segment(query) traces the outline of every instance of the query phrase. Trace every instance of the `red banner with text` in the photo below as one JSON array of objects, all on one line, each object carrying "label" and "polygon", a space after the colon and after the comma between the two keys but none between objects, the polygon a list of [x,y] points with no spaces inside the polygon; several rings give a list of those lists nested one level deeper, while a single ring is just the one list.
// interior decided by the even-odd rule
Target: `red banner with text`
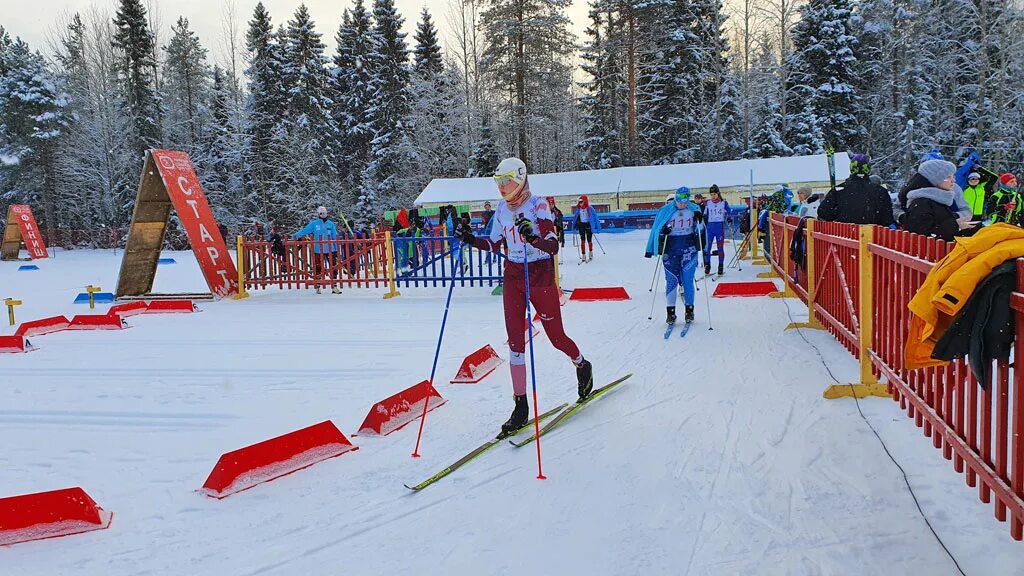
[{"label": "red banner with text", "polygon": [[17,222],[21,232],[22,239],[32,259],[44,259],[48,258],[48,254],[45,242],[35,220],[33,213],[28,205],[11,205],[10,210],[14,216]]},{"label": "red banner with text", "polygon": [[183,152],[162,150],[152,150],[152,155],[157,165],[168,195],[188,236],[194,252],[212,293],[220,297],[236,294],[238,290],[237,271],[228,251],[225,241],[217,226],[193,166],[187,154]]}]

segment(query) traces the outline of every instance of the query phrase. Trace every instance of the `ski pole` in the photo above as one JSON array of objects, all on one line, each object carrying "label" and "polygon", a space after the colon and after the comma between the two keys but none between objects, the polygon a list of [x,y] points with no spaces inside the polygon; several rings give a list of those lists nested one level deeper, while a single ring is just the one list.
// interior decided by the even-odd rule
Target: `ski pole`
[{"label": "ski pole", "polygon": [[651,287],[649,288],[649,292],[653,292],[655,285],[657,277],[657,273],[659,268],[661,264],[661,254],[663,254],[668,237],[667,234],[662,242],[661,248],[661,252],[656,256],[659,256],[656,265],[654,272],[654,276],[652,278]]},{"label": "ski pole", "polygon": [[597,233],[594,233],[593,237],[596,242],[601,250],[603,255],[607,255],[601,244],[599,240],[598,235]]},{"label": "ski pole", "polygon": [[[533,397],[536,445],[537,449],[538,479],[542,480],[546,479],[542,471],[542,465],[540,439],[541,437],[539,426],[539,413],[535,367],[535,358],[532,334],[532,314],[530,302],[530,292],[529,273],[528,266],[529,262],[524,248],[524,271],[525,293],[527,320],[527,332],[529,348],[532,387]],[[519,217],[525,217],[521,213]]]},{"label": "ski pole", "polygon": [[[449,288],[441,326],[429,381],[429,385],[432,386],[435,375],[440,350],[453,291],[455,284],[456,271],[461,267],[462,255],[461,250],[459,252],[459,267],[453,267],[451,283]],[[421,457],[418,451],[420,444],[430,398],[428,393],[424,401],[424,406],[418,433],[416,443],[412,457],[417,458]]]},{"label": "ski pole", "polygon": [[661,263],[661,259],[660,256],[657,260],[654,272],[649,290],[649,292],[653,292],[657,278],[658,271],[660,267]]},{"label": "ski pole", "polygon": [[[710,305],[709,294],[707,288],[707,274],[705,274],[703,279],[704,283],[704,287],[705,297],[708,314],[709,330],[713,330],[712,319]],[[698,240],[701,247],[701,253],[703,256],[704,248],[704,241],[702,236],[698,233]]]},{"label": "ski pole", "polygon": [[657,269],[659,265],[662,265],[662,261],[664,258],[663,254],[665,254],[665,248],[669,243],[669,235],[665,235],[665,240],[662,241],[662,253],[656,254],[657,258],[657,262],[654,266],[654,285],[650,291],[654,293],[650,297],[650,313],[647,317],[647,320],[654,320],[654,304],[657,300],[657,290],[656,290],[658,281],[662,280],[662,277],[657,275]]}]

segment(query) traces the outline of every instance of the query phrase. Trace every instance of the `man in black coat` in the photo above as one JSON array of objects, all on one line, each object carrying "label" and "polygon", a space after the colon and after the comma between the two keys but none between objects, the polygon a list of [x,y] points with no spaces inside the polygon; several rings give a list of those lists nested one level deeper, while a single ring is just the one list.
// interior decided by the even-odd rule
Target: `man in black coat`
[{"label": "man in black coat", "polygon": [[817,215],[819,220],[858,224],[874,224],[882,226],[888,226],[894,223],[891,199],[884,188],[873,183],[869,179],[870,171],[869,158],[863,154],[852,154],[851,159],[851,176],[836,189],[829,192],[821,202]]}]

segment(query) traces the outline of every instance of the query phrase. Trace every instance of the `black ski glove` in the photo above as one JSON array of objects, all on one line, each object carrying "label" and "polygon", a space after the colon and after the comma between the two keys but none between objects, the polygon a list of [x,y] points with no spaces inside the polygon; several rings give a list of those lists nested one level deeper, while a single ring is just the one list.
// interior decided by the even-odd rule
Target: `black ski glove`
[{"label": "black ski glove", "polygon": [[694,211],[694,220],[697,222],[703,222],[704,218],[703,212],[699,210],[695,210],[697,211]]},{"label": "black ski glove", "polygon": [[657,245],[658,255],[663,255],[667,241],[667,239],[671,232],[671,228],[667,225],[664,225],[659,232],[658,243]]},{"label": "black ski glove", "polygon": [[515,220],[515,224],[520,235],[526,243],[531,244],[539,238],[534,232],[532,223],[522,214],[519,214]]}]

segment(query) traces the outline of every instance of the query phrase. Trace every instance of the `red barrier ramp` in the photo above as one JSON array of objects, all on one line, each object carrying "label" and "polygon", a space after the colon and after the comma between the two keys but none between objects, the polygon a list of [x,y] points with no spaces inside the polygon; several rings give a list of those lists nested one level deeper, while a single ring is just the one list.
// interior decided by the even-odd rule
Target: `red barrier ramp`
[{"label": "red barrier ramp", "polygon": [[24,336],[15,335],[13,336],[0,336],[0,353],[23,353],[35,350],[35,348]]},{"label": "red barrier ramp", "polygon": [[472,353],[465,358],[456,376],[449,382],[453,384],[468,384],[477,383],[492,372],[505,361],[498,356],[492,347],[488,344]]},{"label": "red barrier ramp", "polygon": [[359,448],[352,444],[332,422],[329,420],[222,455],[201,489],[208,496],[220,499],[306,468],[324,460],[342,455]]},{"label": "red barrier ramp", "polygon": [[148,305],[143,301],[136,301],[134,302],[125,303],[112,306],[108,311],[108,315],[116,315],[124,318],[147,312]]},{"label": "red barrier ramp", "polygon": [[614,301],[629,300],[630,298],[624,287],[603,287],[601,288],[576,288],[571,292],[570,300],[577,301]]},{"label": "red barrier ramp", "polygon": [[70,323],[65,316],[55,316],[22,323],[16,331],[15,335],[27,337],[32,337],[60,331],[67,329]]},{"label": "red barrier ramp", "polygon": [[765,296],[779,290],[774,283],[769,281],[763,281],[761,282],[718,282],[713,297],[719,298],[734,297],[752,297]]},{"label": "red barrier ramp", "polygon": [[112,513],[104,511],[79,487],[75,487],[53,491],[0,498],[0,546],[76,534],[108,528],[112,518]]},{"label": "red barrier ramp", "polygon": [[420,417],[423,413],[423,403],[427,402],[428,412],[444,404],[446,400],[434,389],[429,380],[425,380],[374,405],[360,427],[358,434],[362,435],[367,434],[387,435],[401,428]]},{"label": "red barrier ramp", "polygon": [[192,313],[199,310],[191,300],[153,300],[148,305],[148,307],[144,313],[148,314],[181,313]]},{"label": "red barrier ramp", "polygon": [[78,315],[74,316],[67,329],[72,330],[120,330],[128,327],[121,317],[116,315],[103,314],[105,315]]}]

